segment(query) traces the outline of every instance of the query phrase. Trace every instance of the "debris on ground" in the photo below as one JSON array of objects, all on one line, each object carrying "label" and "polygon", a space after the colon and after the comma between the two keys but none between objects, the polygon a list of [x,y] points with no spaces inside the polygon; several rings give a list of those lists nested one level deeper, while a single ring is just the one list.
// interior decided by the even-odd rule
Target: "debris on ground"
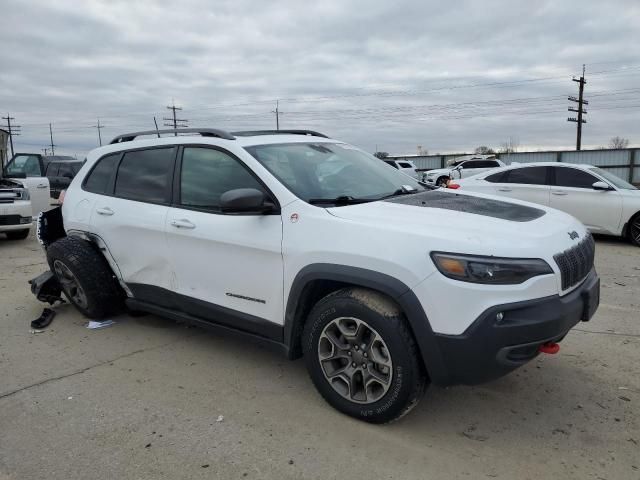
[{"label": "debris on ground", "polygon": [[87,323],[86,328],[91,329],[99,329],[108,327],[114,325],[116,322],[112,320],[98,321],[91,320]]},{"label": "debris on ground", "polygon": [[224,416],[223,415],[219,415],[216,420],[216,422],[220,423],[221,422],[224,420]]},{"label": "debris on ground", "polygon": [[43,329],[49,326],[53,320],[56,315],[55,311],[49,308],[44,308],[42,314],[36,319],[31,322],[31,333],[42,333]]}]

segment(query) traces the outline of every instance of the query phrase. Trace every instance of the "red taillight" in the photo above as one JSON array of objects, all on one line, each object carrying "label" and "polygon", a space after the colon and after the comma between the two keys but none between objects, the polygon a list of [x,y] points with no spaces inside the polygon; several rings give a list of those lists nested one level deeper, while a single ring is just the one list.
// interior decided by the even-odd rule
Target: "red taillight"
[{"label": "red taillight", "polygon": [[458,189],[462,187],[459,184],[455,183],[452,181],[451,181],[447,184],[447,188],[452,189]]},{"label": "red taillight", "polygon": [[58,202],[59,205],[61,205],[63,204],[66,192],[66,190],[62,190],[59,195]]}]

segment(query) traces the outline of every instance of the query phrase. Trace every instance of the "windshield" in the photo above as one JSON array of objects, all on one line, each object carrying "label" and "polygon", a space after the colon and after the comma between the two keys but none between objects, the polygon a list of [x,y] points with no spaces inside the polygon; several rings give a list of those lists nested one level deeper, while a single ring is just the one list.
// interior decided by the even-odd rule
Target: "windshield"
[{"label": "windshield", "polygon": [[7,176],[11,176],[24,174],[28,177],[38,177],[42,176],[40,169],[39,159],[37,155],[16,155],[5,168],[5,172]]},{"label": "windshield", "polygon": [[403,173],[372,156],[350,145],[333,143],[292,143],[290,144],[275,144],[246,147],[247,151],[254,157],[295,195],[305,201],[320,199],[351,198],[355,200],[375,200],[396,194],[424,191],[423,187],[411,177]]},{"label": "windshield", "polygon": [[597,167],[590,169],[604,178],[616,187],[621,189],[636,190],[638,189],[631,184],[621,179],[617,176],[603,169]]}]

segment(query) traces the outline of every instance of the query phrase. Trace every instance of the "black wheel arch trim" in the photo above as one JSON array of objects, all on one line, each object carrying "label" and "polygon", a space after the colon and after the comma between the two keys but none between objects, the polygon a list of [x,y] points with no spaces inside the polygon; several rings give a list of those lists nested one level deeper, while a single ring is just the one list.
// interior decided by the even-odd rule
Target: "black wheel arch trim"
[{"label": "black wheel arch trim", "polygon": [[295,347],[306,318],[300,318],[300,314],[304,307],[303,302],[303,293],[306,287],[315,281],[331,281],[368,288],[375,290],[390,297],[400,306],[406,317],[412,330],[426,369],[432,382],[436,384],[446,384],[448,376],[447,370],[436,338],[424,309],[413,291],[401,281],[391,276],[379,272],[358,267],[324,263],[309,264],[299,271],[293,281],[288,297],[285,313],[284,336],[284,342],[288,349],[290,358],[296,358],[300,356],[299,349]]}]

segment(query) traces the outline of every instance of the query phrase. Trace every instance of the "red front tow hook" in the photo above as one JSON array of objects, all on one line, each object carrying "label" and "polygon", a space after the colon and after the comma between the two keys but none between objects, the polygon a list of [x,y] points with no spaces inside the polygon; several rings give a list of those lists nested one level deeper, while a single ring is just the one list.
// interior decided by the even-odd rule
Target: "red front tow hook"
[{"label": "red front tow hook", "polygon": [[549,342],[544,344],[540,345],[539,350],[541,353],[550,354],[554,354],[558,353],[560,349],[560,345],[558,343],[550,342]]}]

